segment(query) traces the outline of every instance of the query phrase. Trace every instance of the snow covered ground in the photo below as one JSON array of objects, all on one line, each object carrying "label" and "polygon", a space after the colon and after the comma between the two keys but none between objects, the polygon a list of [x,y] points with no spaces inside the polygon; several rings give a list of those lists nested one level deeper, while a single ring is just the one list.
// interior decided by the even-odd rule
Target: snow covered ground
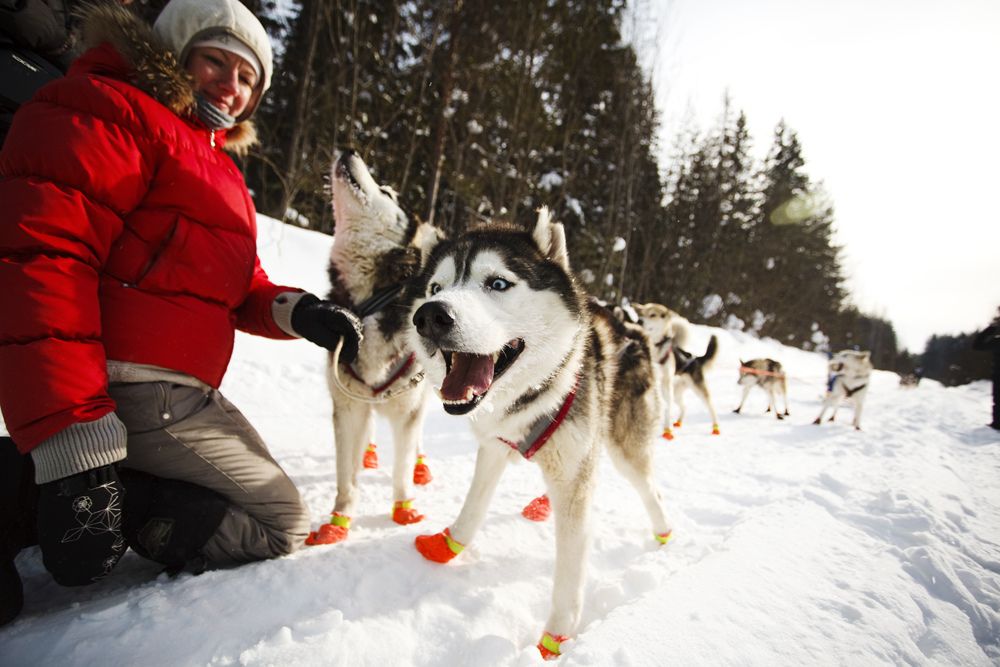
[{"label": "snow covered ground", "polygon": [[[836,423],[813,426],[825,380],[825,357],[721,330],[695,326],[693,349],[701,351],[712,332],[720,336],[720,355],[709,377],[721,419],[721,436],[711,436],[708,414],[692,395],[687,421],[673,442],[656,442],[657,477],[678,528],[669,546],[656,548],[636,495],[606,462],[601,471],[583,622],[575,640],[564,644],[564,665],[1000,665],[1000,434],[986,427],[990,397],[986,382],[948,389],[930,381],[902,390],[894,373],[875,372],[860,433],[849,427],[851,409],[842,409]],[[360,510],[347,543],[308,548],[286,558],[171,580],[130,551],[110,578],[87,589],[61,589],[44,571],[37,549],[24,550],[17,560],[28,598],[21,618],[0,631],[0,665],[541,665],[535,647],[548,612],[553,558],[552,525],[528,522],[518,512],[543,489],[540,474],[529,462],[507,469],[481,533],[459,558],[445,566],[426,562],[412,546],[416,534],[440,531],[455,518],[468,486],[476,451],[464,421],[433,407],[425,427],[425,449],[435,480],[417,491],[416,507],[428,516],[422,524],[401,527],[390,521],[392,451],[384,423],[379,425],[381,469],[362,473]],[[256,424],[309,503],[317,525],[332,507],[335,485],[330,407],[323,377],[324,352],[303,341],[275,342],[241,335],[223,390]],[[262,220],[260,254],[273,279],[325,293],[329,237]],[[742,415],[735,415],[738,360],[767,355],[783,362],[790,376],[791,417],[781,423],[765,413],[765,396],[756,389]]]}]

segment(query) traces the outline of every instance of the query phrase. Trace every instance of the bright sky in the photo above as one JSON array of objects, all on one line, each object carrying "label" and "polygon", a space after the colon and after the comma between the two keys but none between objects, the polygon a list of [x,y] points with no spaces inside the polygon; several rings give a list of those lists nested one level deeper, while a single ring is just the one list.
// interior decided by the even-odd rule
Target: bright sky
[{"label": "bright sky", "polygon": [[995,203],[1000,180],[1000,1],[990,0],[650,0],[658,31],[658,60],[653,74],[663,121],[662,154],[666,160],[680,124],[690,113],[703,130],[717,121],[727,87],[735,107],[746,111],[757,153],[766,153],[775,124],[782,118],[798,133],[811,179],[824,182],[835,204],[837,234],[850,290],[858,307],[891,321],[903,346],[920,353],[929,335],[971,332],[987,324],[1000,306],[1000,214]]}]

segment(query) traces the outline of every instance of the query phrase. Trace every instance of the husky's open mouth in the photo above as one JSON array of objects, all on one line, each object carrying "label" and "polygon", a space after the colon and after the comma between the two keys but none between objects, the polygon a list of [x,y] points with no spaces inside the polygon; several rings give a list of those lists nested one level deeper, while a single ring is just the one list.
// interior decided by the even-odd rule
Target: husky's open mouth
[{"label": "husky's open mouth", "polygon": [[351,166],[352,159],[356,159],[354,152],[350,150],[344,152],[335,164],[335,174],[339,179],[343,181],[353,190],[358,194],[365,195],[364,188],[356,177]]},{"label": "husky's open mouth", "polygon": [[467,414],[481,402],[493,384],[513,363],[525,348],[524,342],[521,338],[510,341],[495,353],[488,355],[442,350],[446,366],[446,376],[440,389],[440,394],[446,412],[453,415]]}]

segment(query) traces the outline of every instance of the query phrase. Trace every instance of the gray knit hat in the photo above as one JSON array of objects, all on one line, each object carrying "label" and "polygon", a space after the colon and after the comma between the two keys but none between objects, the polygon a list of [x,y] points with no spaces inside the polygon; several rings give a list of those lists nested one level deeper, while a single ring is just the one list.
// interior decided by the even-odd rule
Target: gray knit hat
[{"label": "gray knit hat", "polygon": [[175,54],[181,64],[185,63],[191,48],[200,42],[227,36],[234,37],[244,44],[256,57],[262,71],[253,103],[237,120],[243,120],[252,114],[262,95],[271,85],[273,66],[273,59],[270,41],[261,23],[247,7],[237,0],[170,0],[161,12],[153,26],[154,32]]}]

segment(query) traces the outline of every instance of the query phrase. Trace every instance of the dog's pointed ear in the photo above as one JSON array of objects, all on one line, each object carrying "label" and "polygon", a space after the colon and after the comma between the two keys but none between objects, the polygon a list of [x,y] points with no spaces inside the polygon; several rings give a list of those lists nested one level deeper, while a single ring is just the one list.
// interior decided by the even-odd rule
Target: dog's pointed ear
[{"label": "dog's pointed ear", "polygon": [[862,360],[867,361],[871,360],[870,359],[871,352],[869,351],[864,351],[861,356]]},{"label": "dog's pointed ear", "polygon": [[564,229],[560,223],[553,222],[549,209],[543,205],[538,212],[538,216],[533,233],[533,239],[544,256],[568,270],[570,269]]},{"label": "dog's pointed ear", "polygon": [[430,224],[424,222],[420,222],[415,232],[410,245],[417,248],[420,253],[420,269],[426,266],[428,258],[435,247],[445,238],[442,231]]}]

